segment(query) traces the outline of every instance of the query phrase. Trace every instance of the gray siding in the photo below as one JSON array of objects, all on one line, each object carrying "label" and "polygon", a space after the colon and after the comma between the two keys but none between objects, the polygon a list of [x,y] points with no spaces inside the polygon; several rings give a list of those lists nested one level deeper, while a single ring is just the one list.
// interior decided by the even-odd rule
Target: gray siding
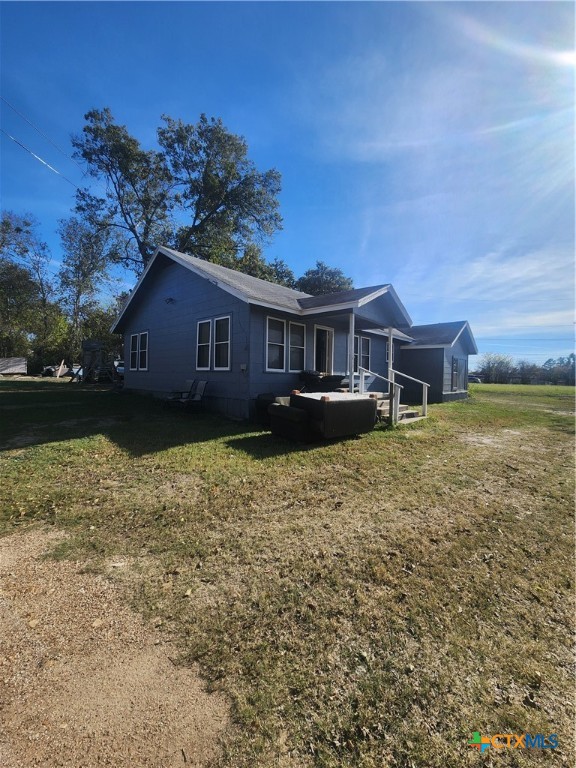
[{"label": "gray siding", "polygon": [[[247,305],[226,292],[170,261],[158,260],[147,280],[141,287],[130,308],[123,331],[125,336],[125,388],[160,395],[183,388],[187,379],[202,379],[208,381],[206,392],[207,404],[230,415],[247,417],[246,400],[248,396],[248,373],[241,370],[244,364],[248,369],[249,355],[249,318]],[[231,315],[231,371],[196,371],[196,348],[197,322],[225,315]],[[148,371],[130,371],[130,335],[145,331],[149,333]]]},{"label": "gray siding", "polygon": [[[430,384],[428,392],[428,401],[432,403],[442,402],[444,374],[444,352],[443,348],[421,349],[416,347],[411,349],[401,349],[396,369]],[[422,386],[406,379],[399,378],[398,383],[402,384],[404,388],[401,398],[402,402],[415,404],[422,402]]]},{"label": "gray siding", "polygon": [[[199,379],[208,381],[205,398],[208,407],[234,417],[247,418],[253,410],[255,397],[262,393],[286,394],[300,386],[299,374],[288,370],[288,329],[291,320],[306,327],[305,370],[316,369],[314,343],[316,325],[334,330],[333,372],[344,376],[348,368],[348,344],[349,312],[341,310],[328,311],[316,317],[302,317],[250,305],[236,298],[213,283],[167,258],[157,258],[124,315],[120,329],[125,335],[125,387],[129,389],[159,395],[184,388],[186,380]],[[452,360],[455,355],[466,365],[468,356],[461,342],[448,349],[401,348],[402,342],[395,342],[394,368],[430,383],[429,400],[433,403],[466,395],[466,389],[452,390]],[[230,371],[215,371],[213,355],[209,371],[196,371],[197,322],[230,315],[231,324]],[[356,335],[371,339],[370,369],[386,378],[388,367],[386,353],[387,337],[364,332],[362,326],[385,327],[388,322],[398,327],[398,318],[393,317],[393,305],[389,296],[383,296],[362,308],[356,318]],[[267,317],[285,320],[286,326],[285,370],[266,371]],[[130,336],[148,332],[148,371],[130,371]],[[402,402],[420,402],[421,386],[399,378],[403,388]],[[387,384],[375,378],[366,382],[369,390],[386,391]]]},{"label": "gray siding", "polygon": [[[456,392],[463,393],[467,393],[468,386],[467,382],[468,364],[468,354],[462,342],[458,339],[451,348],[445,348],[444,353],[444,370],[443,393],[444,395]],[[454,358],[459,359],[461,367],[460,386],[454,388],[452,381],[452,367]]]},{"label": "gray siding", "polygon": [[289,394],[292,389],[297,388],[300,384],[298,373],[289,373],[287,365],[287,348],[286,352],[286,366],[284,371],[266,371],[267,317],[286,321],[287,344],[288,342],[288,325],[290,321],[300,323],[306,327],[305,370],[312,370],[314,366],[314,324],[308,320],[284,313],[255,306],[251,308],[250,321],[250,397],[254,398],[259,394],[269,392],[277,394]]}]

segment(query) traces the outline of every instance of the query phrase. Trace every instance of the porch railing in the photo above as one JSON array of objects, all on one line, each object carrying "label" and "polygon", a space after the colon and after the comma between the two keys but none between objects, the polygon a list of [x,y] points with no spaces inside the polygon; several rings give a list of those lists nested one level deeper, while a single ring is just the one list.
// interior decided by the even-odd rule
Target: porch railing
[{"label": "porch railing", "polygon": [[365,377],[366,375],[378,378],[386,382],[390,385],[390,397],[389,420],[391,425],[397,424],[398,420],[400,401],[400,396],[403,386],[394,381],[387,378],[381,375],[359,366],[359,393],[365,393]]},{"label": "porch railing", "polygon": [[394,376],[400,376],[420,384],[422,385],[422,416],[427,416],[428,390],[430,386],[428,383],[398,371],[393,370]]},{"label": "porch railing", "polygon": [[390,396],[389,418],[392,425],[398,423],[400,400],[400,396],[403,386],[399,384],[395,381],[396,376],[400,376],[414,382],[422,385],[422,416],[427,416],[428,392],[430,385],[428,383],[393,369],[391,371],[394,376],[392,380],[376,373],[360,367],[359,370],[359,392],[364,394],[365,388],[365,376],[372,376],[380,379],[391,385]]}]

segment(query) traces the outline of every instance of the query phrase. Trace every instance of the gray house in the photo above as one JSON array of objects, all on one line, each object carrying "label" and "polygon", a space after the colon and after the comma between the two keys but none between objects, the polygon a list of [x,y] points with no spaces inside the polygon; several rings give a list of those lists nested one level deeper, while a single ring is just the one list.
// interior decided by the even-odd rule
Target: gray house
[{"label": "gray house", "polygon": [[[125,388],[161,396],[184,387],[186,380],[199,379],[208,381],[205,396],[208,407],[233,417],[248,418],[253,412],[256,398],[263,393],[286,394],[301,385],[301,372],[308,370],[357,378],[362,368],[388,379],[392,370],[431,384],[429,401],[435,402],[467,396],[467,356],[478,352],[467,322],[415,327],[392,285],[381,285],[317,297],[240,273],[161,246],[145,269],[112,330],[125,335]],[[404,390],[404,402],[419,402],[422,386],[406,378],[401,383],[415,386]],[[370,374],[365,379],[367,389],[386,390],[387,382]]]}]

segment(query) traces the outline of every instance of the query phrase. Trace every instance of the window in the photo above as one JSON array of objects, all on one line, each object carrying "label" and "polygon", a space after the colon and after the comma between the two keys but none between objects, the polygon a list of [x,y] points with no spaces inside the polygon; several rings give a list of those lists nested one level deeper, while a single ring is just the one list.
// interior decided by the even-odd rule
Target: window
[{"label": "window", "polygon": [[139,370],[148,370],[148,332],[139,333]]},{"label": "window", "polygon": [[199,370],[210,370],[210,364],[211,332],[211,320],[197,322],[197,346],[196,369]]},{"label": "window", "polygon": [[[389,340],[386,344],[386,360],[388,363],[389,359],[389,349],[390,345]],[[394,358],[394,345],[392,345],[392,358],[391,362],[393,362]]]},{"label": "window", "polygon": [[467,358],[462,358],[452,357],[452,368],[451,387],[453,391],[462,390],[467,389]]},{"label": "window", "polygon": [[130,370],[140,370],[144,371],[148,370],[148,332],[142,332],[138,334],[132,334],[130,338]]},{"label": "window", "polygon": [[358,336],[354,336],[354,372],[358,373],[359,367],[359,354],[360,356],[360,367],[370,371],[370,346],[371,342],[368,337]]},{"label": "window", "polygon": [[130,370],[138,370],[138,334],[133,334],[135,335],[131,335],[130,344]]},{"label": "window", "polygon": [[267,320],[267,338],[266,371],[283,371],[285,367],[285,321],[269,317]]},{"label": "window", "polygon": [[214,370],[230,370],[230,316],[216,318],[214,322]]},{"label": "window", "polygon": [[299,372],[305,369],[305,336],[306,328],[303,324],[289,323],[289,372]]}]

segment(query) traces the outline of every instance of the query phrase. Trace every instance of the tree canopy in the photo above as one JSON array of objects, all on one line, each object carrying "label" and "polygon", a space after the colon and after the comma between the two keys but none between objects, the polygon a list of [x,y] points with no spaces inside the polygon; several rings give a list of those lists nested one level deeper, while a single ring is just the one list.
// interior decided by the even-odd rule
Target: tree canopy
[{"label": "tree canopy", "polygon": [[164,125],[157,130],[159,150],[145,150],[124,126],[116,124],[110,109],[88,111],[82,135],[72,138],[76,158],[86,163],[88,175],[105,184],[106,190],[102,197],[82,189],[77,195],[77,212],[86,217],[97,227],[113,229],[118,234],[116,258],[129,268],[141,271],[159,244],[169,245],[185,253],[220,263],[242,252],[247,246],[264,242],[283,226],[279,210],[280,175],[275,169],[260,172],[248,156],[248,147],[244,138],[228,131],[220,120],[202,115],[195,125],[163,116]]},{"label": "tree canopy", "polygon": [[295,287],[299,290],[312,295],[320,295],[334,293],[347,290],[353,288],[353,283],[351,279],[345,276],[341,270],[337,268],[332,268],[322,261],[317,261],[315,267],[306,271],[303,276],[298,279]]}]

